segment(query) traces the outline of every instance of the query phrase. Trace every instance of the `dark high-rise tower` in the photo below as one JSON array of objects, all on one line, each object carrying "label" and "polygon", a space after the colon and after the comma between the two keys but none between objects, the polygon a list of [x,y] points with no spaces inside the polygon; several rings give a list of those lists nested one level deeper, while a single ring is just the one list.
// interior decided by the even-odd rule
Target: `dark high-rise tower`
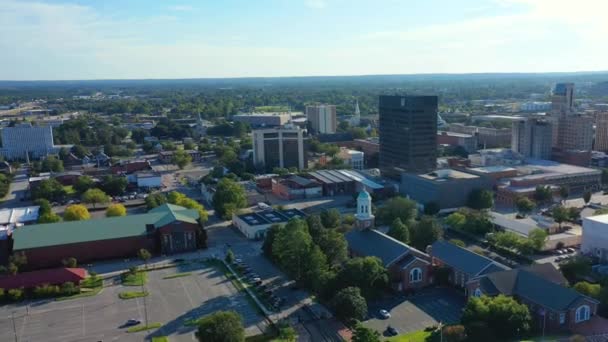
[{"label": "dark high-rise tower", "polygon": [[411,172],[427,172],[436,169],[437,141],[437,122],[438,100],[437,96],[391,96],[381,95],[379,99],[379,115],[380,149],[379,164],[384,175],[398,177],[402,171]]}]

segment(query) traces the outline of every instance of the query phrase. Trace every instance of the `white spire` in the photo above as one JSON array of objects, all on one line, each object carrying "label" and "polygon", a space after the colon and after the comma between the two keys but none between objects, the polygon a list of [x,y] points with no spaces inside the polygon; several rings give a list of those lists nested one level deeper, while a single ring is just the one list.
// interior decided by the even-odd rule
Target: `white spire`
[{"label": "white spire", "polygon": [[355,115],[356,117],[360,117],[360,111],[358,102],[358,98],[356,101],[355,108]]}]

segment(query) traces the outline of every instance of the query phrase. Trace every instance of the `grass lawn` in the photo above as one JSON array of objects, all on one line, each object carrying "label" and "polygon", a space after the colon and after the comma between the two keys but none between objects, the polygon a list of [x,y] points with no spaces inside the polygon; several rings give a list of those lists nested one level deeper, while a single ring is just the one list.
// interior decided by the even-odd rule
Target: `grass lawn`
[{"label": "grass lawn", "polygon": [[429,331],[419,330],[421,331],[418,331],[402,335],[400,335],[388,338],[387,341],[392,342],[426,342],[431,339],[430,338],[432,333],[433,332]]},{"label": "grass lawn", "polygon": [[63,186],[63,188],[65,192],[68,196],[72,195],[76,193],[76,190],[72,187],[74,186],[69,185],[67,186]]},{"label": "grass lawn", "polygon": [[152,342],[169,342],[169,340],[167,336],[160,336],[158,337],[154,337],[152,338]]},{"label": "grass lawn", "polygon": [[185,321],[183,325],[187,327],[197,326],[200,319],[200,318],[196,319],[189,319]]},{"label": "grass lawn", "polygon": [[184,273],[180,273],[169,275],[162,278],[164,279],[170,279],[189,276],[193,273],[189,272],[182,272]]},{"label": "grass lawn", "polygon": [[147,276],[146,272],[142,271],[138,271],[135,273],[126,272],[121,275],[122,285],[127,286],[140,286],[146,283],[147,281]]},{"label": "grass lawn", "polygon": [[148,296],[150,294],[146,291],[128,291],[126,292],[122,292],[118,294],[119,298],[122,299],[130,299]]},{"label": "grass lawn", "polygon": [[155,329],[159,328],[163,325],[161,323],[157,322],[155,323],[151,323],[146,326],[145,325],[141,325],[135,326],[131,328],[127,329],[128,334],[129,333],[133,333]]},{"label": "grass lawn", "polygon": [[554,342],[566,339],[571,335],[548,335],[550,336],[540,337],[535,337],[523,340],[520,341],[522,342]]}]

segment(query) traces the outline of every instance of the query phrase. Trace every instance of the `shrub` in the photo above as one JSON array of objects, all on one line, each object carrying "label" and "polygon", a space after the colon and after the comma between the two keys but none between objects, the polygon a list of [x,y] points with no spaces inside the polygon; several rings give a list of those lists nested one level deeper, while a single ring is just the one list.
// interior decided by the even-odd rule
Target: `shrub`
[{"label": "shrub", "polygon": [[24,293],[23,289],[11,289],[9,290],[8,291],[8,298],[13,301],[18,301],[24,298]]},{"label": "shrub", "polygon": [[443,335],[443,340],[447,342],[459,342],[464,341],[466,337],[464,325],[451,325],[451,326],[447,326],[443,327],[442,331]]},{"label": "shrub", "polygon": [[0,288],[0,301],[4,300],[5,298],[5,290],[2,288]]},{"label": "shrub", "polygon": [[59,286],[46,284],[43,284],[43,285],[35,287],[33,291],[33,295],[38,298],[44,298],[57,296],[60,294],[60,290]]},{"label": "shrub", "polygon": [[71,295],[75,294],[79,292],[79,288],[72,282],[67,282],[61,285],[61,294],[66,295]]}]

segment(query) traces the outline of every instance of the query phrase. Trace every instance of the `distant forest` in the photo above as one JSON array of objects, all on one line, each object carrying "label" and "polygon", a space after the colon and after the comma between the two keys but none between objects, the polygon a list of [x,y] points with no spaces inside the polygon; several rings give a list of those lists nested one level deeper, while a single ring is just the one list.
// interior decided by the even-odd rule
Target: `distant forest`
[{"label": "distant forest", "polygon": [[[287,106],[293,111],[302,111],[307,104],[318,103],[336,104],[338,114],[353,114],[355,100],[359,101],[362,115],[376,114],[378,94],[433,94],[439,96],[441,110],[470,110],[473,106],[472,101],[493,99],[516,100],[531,99],[532,94],[536,95],[535,100],[549,100],[551,86],[557,82],[576,82],[576,98],[593,97],[600,100],[608,99],[608,72],[590,73],[495,74],[442,74],[363,76],[255,78],[152,80],[31,81],[0,81],[0,105],[20,101],[43,99],[56,106],[60,111],[87,110],[109,114],[121,113],[156,114],[168,111],[176,117],[186,116],[199,112],[207,119],[223,118],[244,111],[250,111],[259,106]],[[131,96],[127,99],[73,100],[74,95],[94,95],[97,91],[107,95]]]}]

